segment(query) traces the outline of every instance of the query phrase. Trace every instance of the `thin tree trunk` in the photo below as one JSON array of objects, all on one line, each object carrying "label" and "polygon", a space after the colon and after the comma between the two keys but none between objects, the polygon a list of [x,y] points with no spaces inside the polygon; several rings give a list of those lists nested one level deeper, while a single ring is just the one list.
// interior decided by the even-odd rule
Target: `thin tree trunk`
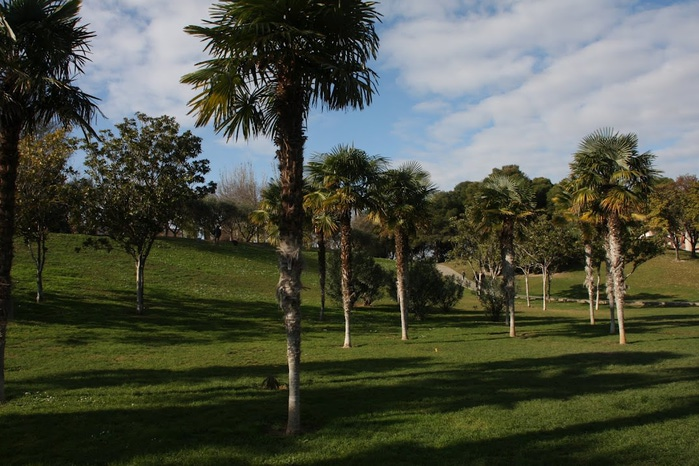
[{"label": "thin tree trunk", "polygon": [[401,340],[408,340],[408,295],[407,291],[408,285],[408,276],[406,254],[406,242],[402,232],[399,227],[395,233],[396,265],[397,287],[397,292],[401,317]]},{"label": "thin tree trunk", "polygon": [[522,269],[525,280],[526,304],[527,303],[527,308],[531,308],[530,292],[529,283],[529,274],[528,270]]},{"label": "thin tree trunk", "polygon": [[36,303],[40,303],[44,301],[43,282],[43,272],[46,259],[46,254],[47,250],[46,243],[46,232],[39,225],[35,244],[38,247],[35,253],[31,242],[27,242],[27,246],[35,265],[35,271],[37,291],[36,296]]},{"label": "thin tree trunk", "polygon": [[548,292],[547,294],[548,276],[548,268],[543,264],[541,268],[542,272],[542,288],[543,286],[542,295],[542,310],[545,311],[547,310]]},{"label": "thin tree trunk", "polygon": [[326,261],[326,248],[325,235],[321,228],[317,230],[318,240],[318,267],[319,275],[320,295],[321,301],[319,317],[320,322],[324,320],[326,293],[326,278],[327,274]]},{"label": "thin tree trunk", "polygon": [[15,192],[18,162],[18,148],[20,128],[11,128],[7,127],[0,128],[0,403],[4,403],[6,399],[5,384],[5,351],[7,335],[7,325],[11,315],[12,306],[11,293],[11,271],[13,259],[13,247],[15,220]]},{"label": "thin tree trunk", "polygon": [[146,258],[142,255],[139,255],[136,260],[136,288],[137,302],[136,309],[138,315],[143,315],[145,311],[144,300],[144,274]]},{"label": "thin tree trunk", "polygon": [[351,231],[351,214],[348,210],[340,215],[340,225],[341,239],[340,243],[341,271],[341,282],[342,300],[345,323],[345,331],[343,348],[349,348],[352,346],[351,339],[351,319],[353,294],[352,285],[352,268],[351,264],[352,258]]},{"label": "thin tree trunk", "polygon": [[627,343],[625,331],[624,313],[625,295],[624,261],[621,242],[621,221],[615,216],[611,216],[608,225],[609,246],[611,269],[613,279],[615,304],[617,313],[617,318],[619,333],[619,343],[623,345]]},{"label": "thin tree trunk", "polygon": [[588,292],[589,308],[590,324],[595,325],[594,302],[594,279],[593,256],[592,244],[590,242],[586,241],[584,245],[585,265],[585,286]]},{"label": "thin tree trunk", "polygon": [[46,234],[43,230],[39,232],[37,243],[36,272],[36,281],[37,287],[36,302],[40,303],[44,301],[43,272],[45,264],[47,251],[46,242]]}]

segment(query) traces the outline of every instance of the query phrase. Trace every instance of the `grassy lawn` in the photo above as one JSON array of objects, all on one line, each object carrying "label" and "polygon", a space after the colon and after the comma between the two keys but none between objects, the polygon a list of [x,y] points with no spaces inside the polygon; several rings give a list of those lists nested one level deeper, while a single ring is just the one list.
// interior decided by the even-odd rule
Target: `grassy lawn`
[{"label": "grassy lawn", "polygon": [[[509,464],[699,464],[699,307],[628,308],[627,315],[628,346],[618,346],[618,337],[608,334],[605,312],[600,312],[597,326],[588,325],[586,305],[551,303],[548,312],[520,305],[517,339],[509,339],[505,325],[486,322],[471,295],[465,297],[456,310],[411,323],[411,340],[401,343],[398,307],[388,300],[354,312],[353,349],[343,349],[343,319],[337,305],[327,311],[325,322],[317,322],[319,307],[315,257],[308,253],[305,276],[302,392],[304,436],[285,438],[287,392],[263,390],[260,384],[269,375],[286,382],[285,333],[273,295],[277,277],[275,250],[266,246],[220,244],[171,239],[159,240],[146,265],[146,316],[135,315],[135,269],[129,257],[118,251],[80,250],[81,236],[53,236],[45,275],[46,303],[34,304],[34,275],[28,253],[18,245],[15,272],[15,320],[9,327],[6,379],[9,402],[0,407],[0,460],[4,465],[105,464],[277,465],[398,464],[478,465]],[[673,262],[670,255],[643,266],[632,276],[629,299],[650,299],[658,301],[699,301],[699,261]],[[554,295],[575,297],[582,275],[573,272],[553,279]]]}]

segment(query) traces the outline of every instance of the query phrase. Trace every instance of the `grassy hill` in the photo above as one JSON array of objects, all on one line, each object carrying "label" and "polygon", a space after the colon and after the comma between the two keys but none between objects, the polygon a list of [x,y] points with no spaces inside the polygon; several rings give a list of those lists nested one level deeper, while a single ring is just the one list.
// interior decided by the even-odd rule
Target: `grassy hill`
[{"label": "grassy hill", "polygon": [[[371,464],[696,464],[699,450],[699,308],[630,308],[627,313],[628,346],[620,347],[608,332],[602,311],[598,326],[588,325],[586,306],[554,303],[548,312],[520,308],[518,319],[519,338],[509,339],[504,325],[485,322],[473,296],[466,296],[455,311],[411,323],[411,340],[401,343],[398,309],[387,299],[370,308],[358,308],[353,317],[354,349],[343,349],[343,313],[334,305],[323,322],[318,322],[318,292],[314,254],[306,254],[302,381],[303,435],[292,439],[282,435],[286,419],[286,392],[263,390],[260,383],[269,375],[286,382],[286,347],[281,315],[273,298],[277,278],[275,250],[267,246],[218,244],[168,238],[158,241],[146,266],[146,315],[135,315],[135,266],[126,254],[81,248],[83,237],[56,235],[51,240],[45,280],[46,303],[34,304],[34,274],[28,253],[18,244],[15,271],[15,318],[9,329],[6,378],[9,402],[0,407],[0,456],[3,464],[219,464],[301,464],[306,465]],[[632,276],[630,298],[650,296],[654,299],[699,301],[696,279],[699,261],[674,262],[659,257]],[[554,295],[575,294],[581,276],[571,273],[554,279]]]}]

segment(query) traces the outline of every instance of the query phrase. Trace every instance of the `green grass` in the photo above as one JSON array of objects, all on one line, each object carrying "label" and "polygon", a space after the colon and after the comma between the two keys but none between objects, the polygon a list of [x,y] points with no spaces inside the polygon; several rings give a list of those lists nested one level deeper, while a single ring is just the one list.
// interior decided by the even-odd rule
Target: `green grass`
[{"label": "green grass", "polygon": [[[302,381],[303,436],[291,438],[282,435],[286,419],[287,392],[261,390],[261,383],[269,374],[286,383],[285,339],[280,313],[273,299],[277,277],[274,249],[262,246],[220,244],[170,239],[158,241],[146,267],[146,316],[136,316],[134,266],[124,253],[87,250],[75,253],[82,237],[55,235],[51,241],[46,274],[46,304],[34,304],[33,272],[26,252],[18,246],[15,271],[15,319],[9,330],[6,373],[9,402],[0,407],[0,459],[6,465],[103,464],[325,465],[348,464],[699,464],[699,308],[628,308],[627,317],[628,346],[618,346],[616,337],[608,334],[603,311],[598,326],[588,325],[586,305],[552,303],[549,312],[523,308],[518,315],[519,338],[509,339],[504,325],[485,322],[471,295],[464,298],[457,310],[411,323],[411,341],[401,342],[398,310],[388,299],[354,312],[353,349],[342,349],[343,319],[336,305],[328,310],[326,322],[318,322],[318,288],[313,254],[306,255]],[[699,261],[674,262],[660,258],[638,270],[629,290],[632,296],[659,296],[668,301],[697,301]],[[554,293],[573,293],[581,275],[554,279]]]}]

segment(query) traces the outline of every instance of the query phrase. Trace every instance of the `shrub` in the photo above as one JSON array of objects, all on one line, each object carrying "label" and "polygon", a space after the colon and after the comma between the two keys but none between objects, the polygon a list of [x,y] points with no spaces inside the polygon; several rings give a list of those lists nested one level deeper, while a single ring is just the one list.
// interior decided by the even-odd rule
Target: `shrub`
[{"label": "shrub", "polygon": [[478,298],[482,306],[483,306],[486,318],[487,318],[494,322],[499,322],[503,317],[506,305],[506,301],[502,285],[502,280],[498,277],[489,277],[485,276],[482,281],[480,291],[478,294]]},{"label": "shrub", "polygon": [[[409,267],[408,286],[408,308],[419,319],[423,319],[429,311],[430,307],[434,306],[443,311],[448,311],[463,297],[463,288],[455,277],[445,277],[438,270],[434,261],[426,259],[411,262]],[[391,289],[393,299],[397,299],[396,281],[394,272]]]}]

